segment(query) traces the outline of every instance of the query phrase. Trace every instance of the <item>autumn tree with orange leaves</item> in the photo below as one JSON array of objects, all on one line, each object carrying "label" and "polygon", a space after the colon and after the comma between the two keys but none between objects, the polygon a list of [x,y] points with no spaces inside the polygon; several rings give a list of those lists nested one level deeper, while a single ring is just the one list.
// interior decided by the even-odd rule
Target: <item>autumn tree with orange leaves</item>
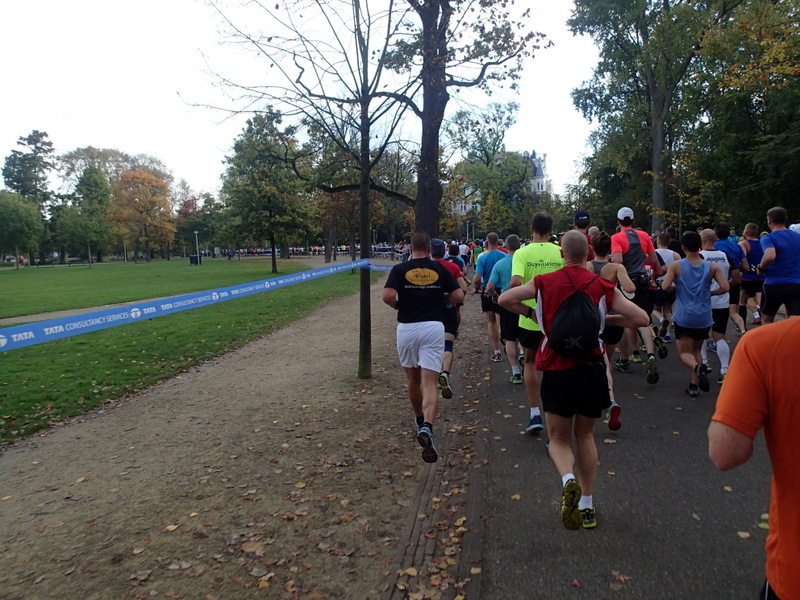
[{"label": "autumn tree with orange leaves", "polygon": [[169,187],[167,183],[144,171],[129,171],[122,174],[120,181],[114,190],[112,201],[113,208],[110,220],[119,226],[125,239],[133,244],[135,261],[142,254],[146,260],[150,260],[153,248],[168,248],[173,241],[176,230],[169,203]]}]

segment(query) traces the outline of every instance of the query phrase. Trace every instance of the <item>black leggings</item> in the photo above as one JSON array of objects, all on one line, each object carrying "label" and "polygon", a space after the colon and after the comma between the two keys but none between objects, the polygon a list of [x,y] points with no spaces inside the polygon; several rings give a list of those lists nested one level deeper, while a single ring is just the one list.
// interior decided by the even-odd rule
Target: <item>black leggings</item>
[{"label": "black leggings", "polygon": [[771,587],[766,580],[763,586],[759,596],[759,600],[780,600],[780,599]]}]

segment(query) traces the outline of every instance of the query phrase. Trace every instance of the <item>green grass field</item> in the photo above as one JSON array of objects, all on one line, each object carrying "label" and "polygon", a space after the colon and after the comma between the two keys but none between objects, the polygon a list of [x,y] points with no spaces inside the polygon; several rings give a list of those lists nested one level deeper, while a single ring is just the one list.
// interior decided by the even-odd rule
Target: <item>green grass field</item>
[{"label": "green grass field", "polygon": [[[27,267],[23,269],[0,272],[0,318],[10,317],[147,299],[207,290],[271,277],[271,260],[264,258],[246,258],[241,260],[205,259],[200,266],[190,265],[188,260],[124,262],[96,263],[91,268],[87,266]],[[306,269],[295,261],[279,261],[279,270],[284,274]]]},{"label": "green grass field", "polygon": [[[243,345],[308,314],[333,299],[358,292],[359,276],[348,271],[276,290],[140,322],[6,352],[0,354],[0,441],[11,441],[178,374],[195,365]],[[2,316],[29,314],[201,291],[271,277],[269,261],[252,259],[239,261],[206,261],[200,268],[183,261],[154,262],[150,264],[112,264],[87,267],[32,269],[0,274],[0,301],[4,306]],[[280,261],[281,275],[306,269],[293,261]],[[11,311],[9,304],[25,306]],[[372,271],[372,282],[381,275]]]}]

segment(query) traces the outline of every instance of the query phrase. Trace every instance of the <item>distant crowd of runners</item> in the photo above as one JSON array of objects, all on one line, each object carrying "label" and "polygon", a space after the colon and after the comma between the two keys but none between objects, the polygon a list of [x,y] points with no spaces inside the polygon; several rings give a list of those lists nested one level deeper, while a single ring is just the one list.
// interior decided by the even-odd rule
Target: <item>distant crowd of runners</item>
[{"label": "distant crowd of runners", "polygon": [[[767,213],[767,232],[749,222],[740,236],[728,222],[718,222],[711,228],[678,232],[672,227],[653,237],[634,226],[634,211],[624,206],[617,213],[618,228],[612,234],[592,226],[588,211],[576,212],[573,229],[559,238],[553,235],[553,218],[545,212],[535,214],[527,244],[514,234],[501,241],[494,232],[477,242],[446,242],[419,232],[413,236],[403,261],[392,268],[384,288],[383,301],[397,311],[397,351],[406,376],[417,441],[425,463],[439,460],[434,431],[439,396],[450,399],[454,393],[451,371],[463,304],[470,290],[479,297],[486,322],[490,361],[509,361],[511,385],[524,385],[529,405],[527,432],[537,434],[547,428],[548,452],[562,480],[561,522],[568,529],[592,529],[597,523],[593,494],[598,458],[594,435],[596,419],[603,418],[612,431],[621,428],[621,409],[613,393],[613,372],[632,373],[632,363],[643,363],[647,384],[659,382],[659,360],[667,356],[672,341],[689,379],[684,392],[693,398],[711,390],[709,352],[716,353],[719,365],[716,383],[722,386],[709,434],[709,454],[719,469],[731,468],[749,459],[755,434],[763,427],[779,486],[773,485],[772,510],[779,514],[785,533],[780,539],[771,519],[764,598],[795,598],[800,584],[793,562],[800,551],[800,515],[789,502],[800,492],[800,470],[793,467],[794,432],[800,425],[800,403],[793,402],[793,388],[771,371],[792,372],[787,363],[800,346],[800,320],[785,319],[778,325],[748,334],[754,326],[773,323],[782,307],[787,318],[800,315],[800,235],[789,223],[786,209],[775,207]],[[730,320],[741,337],[734,357],[725,337]]]}]

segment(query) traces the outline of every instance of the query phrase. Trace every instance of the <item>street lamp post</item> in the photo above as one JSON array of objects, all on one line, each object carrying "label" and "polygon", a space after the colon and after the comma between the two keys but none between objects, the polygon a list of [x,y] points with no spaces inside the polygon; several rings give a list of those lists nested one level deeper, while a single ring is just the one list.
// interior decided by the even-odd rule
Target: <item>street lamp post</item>
[{"label": "street lamp post", "polygon": [[196,244],[196,255],[197,265],[201,265],[200,260],[199,248],[198,235],[199,231],[195,230],[194,232]]}]

